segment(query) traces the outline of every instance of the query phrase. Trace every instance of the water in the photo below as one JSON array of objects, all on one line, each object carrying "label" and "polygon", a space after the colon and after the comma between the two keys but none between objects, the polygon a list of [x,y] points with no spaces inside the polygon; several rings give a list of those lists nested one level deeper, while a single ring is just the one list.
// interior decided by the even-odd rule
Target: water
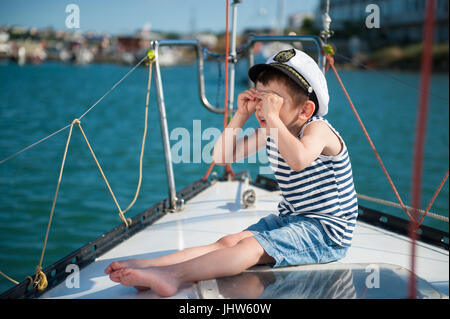
[{"label": "water", "polygon": [[[73,66],[56,63],[20,66],[3,62],[0,67],[0,160],[67,124],[80,115],[130,69],[126,66],[106,65]],[[61,133],[0,166],[0,270],[20,281],[33,272],[38,263],[68,130]],[[413,145],[415,132],[418,91],[374,72],[356,71],[340,71],[342,78],[404,202],[409,204]],[[143,119],[147,78],[147,68],[139,68],[83,119],[82,125],[122,208],[126,207],[133,198],[137,183],[140,146],[144,123]],[[74,129],[44,260],[44,268],[120,223],[116,208],[78,129]],[[393,201],[397,201],[333,75],[330,71],[327,75],[331,99],[328,120],[338,129],[348,145],[352,161],[356,188],[359,193]],[[449,152],[448,74],[437,74],[432,77],[432,92],[448,101],[431,96],[426,141],[422,204],[425,208],[448,168]],[[208,112],[199,102],[195,66],[164,67],[162,73],[169,128],[169,133],[180,126],[192,131],[193,120],[201,120],[202,130],[210,127],[221,128],[223,121],[222,116]],[[140,196],[126,216],[134,216],[168,195],[155,92],[153,85],[150,103],[149,126],[144,163],[144,175]],[[177,190],[202,177],[210,164],[202,162],[174,164]],[[209,100],[215,105],[217,95],[218,71],[216,63],[208,63],[206,67],[206,87]],[[448,216],[449,190],[447,181],[431,211]],[[420,76],[416,73],[387,73],[418,87]],[[236,94],[245,88],[245,62],[238,63]],[[260,164],[244,164],[233,165],[235,171],[249,169],[254,179]],[[366,205],[403,217],[403,211],[360,201]],[[448,231],[448,224],[426,218],[423,224]],[[13,285],[0,277],[0,292]],[[256,127],[257,123],[253,117],[246,127]],[[219,100],[223,101],[223,88],[219,88]],[[202,147],[211,141],[204,139]],[[214,169],[221,174],[222,167]]]}]

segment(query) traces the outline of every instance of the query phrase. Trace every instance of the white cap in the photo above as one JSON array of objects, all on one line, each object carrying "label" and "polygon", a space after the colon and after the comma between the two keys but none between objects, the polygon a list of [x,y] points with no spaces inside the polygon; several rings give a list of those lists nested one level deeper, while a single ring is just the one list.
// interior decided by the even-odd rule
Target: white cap
[{"label": "white cap", "polygon": [[296,49],[289,49],[278,53],[268,59],[265,64],[256,64],[250,68],[248,74],[250,79],[256,83],[258,77],[261,72],[269,68],[274,68],[284,73],[303,89],[304,89],[310,100],[314,102],[317,110],[316,115],[321,116],[325,116],[328,112],[328,106],[329,98],[327,84],[325,77],[315,61],[308,54]]}]

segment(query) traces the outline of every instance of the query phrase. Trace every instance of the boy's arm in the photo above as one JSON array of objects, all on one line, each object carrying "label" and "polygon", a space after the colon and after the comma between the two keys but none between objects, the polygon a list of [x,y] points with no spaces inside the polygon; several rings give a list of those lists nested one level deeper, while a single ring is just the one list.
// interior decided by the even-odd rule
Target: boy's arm
[{"label": "boy's arm", "polygon": [[307,167],[325,151],[328,148],[332,145],[335,145],[337,137],[335,135],[328,126],[328,125],[322,122],[314,122],[307,126],[304,131],[301,139],[299,139],[289,132],[287,128],[278,117],[270,117],[267,119],[269,127],[278,129],[278,144],[277,146],[279,151],[290,168],[295,171],[300,171]]},{"label": "boy's arm", "polygon": [[261,148],[265,147],[266,139],[266,135],[263,129],[258,128],[258,129],[254,131],[251,135],[245,136],[237,141],[237,144],[235,149],[235,153],[234,162],[237,162],[250,156],[258,152]]},{"label": "boy's arm", "polygon": [[251,88],[240,93],[237,100],[238,107],[237,111],[226,128],[219,137],[214,148],[212,157],[213,157],[214,162],[220,165],[234,162],[247,157],[259,150],[265,141],[265,136],[257,131],[250,136],[237,140],[237,137],[245,123],[254,112],[258,100],[256,96],[257,91]]},{"label": "boy's arm", "polygon": [[237,137],[242,129],[249,116],[238,112],[236,112],[229,124],[219,137],[214,147],[212,156],[215,163],[219,165],[235,162],[247,157],[255,153],[261,149],[261,147],[265,145],[265,133],[261,130],[258,129],[249,136],[245,136],[237,141]]},{"label": "boy's arm", "polygon": [[307,167],[322,154],[331,155],[338,154],[341,147],[341,142],[335,134],[326,123],[317,121],[310,124],[305,128],[301,139],[299,139],[291,133],[282,121],[279,115],[284,102],[283,98],[278,94],[271,92],[261,92],[257,94],[262,103],[256,107],[263,112],[268,127],[271,130],[275,129],[277,133],[276,142],[278,150],[291,169],[295,171],[300,171]]}]

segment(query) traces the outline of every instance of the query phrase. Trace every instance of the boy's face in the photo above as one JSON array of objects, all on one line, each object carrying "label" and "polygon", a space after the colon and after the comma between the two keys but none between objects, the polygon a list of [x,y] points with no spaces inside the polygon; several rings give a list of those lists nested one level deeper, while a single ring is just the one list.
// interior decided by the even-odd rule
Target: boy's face
[{"label": "boy's face", "polygon": [[[269,129],[267,126],[267,117],[272,115],[278,112],[278,116],[283,123],[290,131],[295,132],[302,125],[299,122],[298,116],[301,106],[295,104],[286,86],[277,81],[270,81],[267,85],[257,82],[256,89],[263,94],[261,94],[262,99],[257,103],[256,108],[255,115],[262,129],[263,128],[267,128],[267,134],[269,134]],[[279,98],[270,99],[271,95],[276,95],[272,97],[277,97]],[[263,103],[265,99],[267,99],[267,103]],[[273,105],[278,103],[281,105]]]}]

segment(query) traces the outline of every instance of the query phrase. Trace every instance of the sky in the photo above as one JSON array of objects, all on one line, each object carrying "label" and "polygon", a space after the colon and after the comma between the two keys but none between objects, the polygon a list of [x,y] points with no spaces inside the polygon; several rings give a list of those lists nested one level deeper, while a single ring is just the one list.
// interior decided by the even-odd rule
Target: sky
[{"label": "sky", "polygon": [[[18,25],[41,28],[50,26],[58,30],[66,29],[65,22],[68,15],[65,11],[67,5],[75,4],[79,7],[80,17],[80,31],[96,31],[107,32],[111,34],[128,34],[146,26],[156,31],[184,33],[208,31],[221,32],[225,30],[226,0],[0,0],[0,25]],[[278,0],[244,0],[238,6],[238,20],[237,29],[239,33],[247,28],[264,27],[277,27],[278,5]],[[314,12],[320,0],[279,0],[283,3],[284,25],[289,15],[295,13],[300,13]]]}]

